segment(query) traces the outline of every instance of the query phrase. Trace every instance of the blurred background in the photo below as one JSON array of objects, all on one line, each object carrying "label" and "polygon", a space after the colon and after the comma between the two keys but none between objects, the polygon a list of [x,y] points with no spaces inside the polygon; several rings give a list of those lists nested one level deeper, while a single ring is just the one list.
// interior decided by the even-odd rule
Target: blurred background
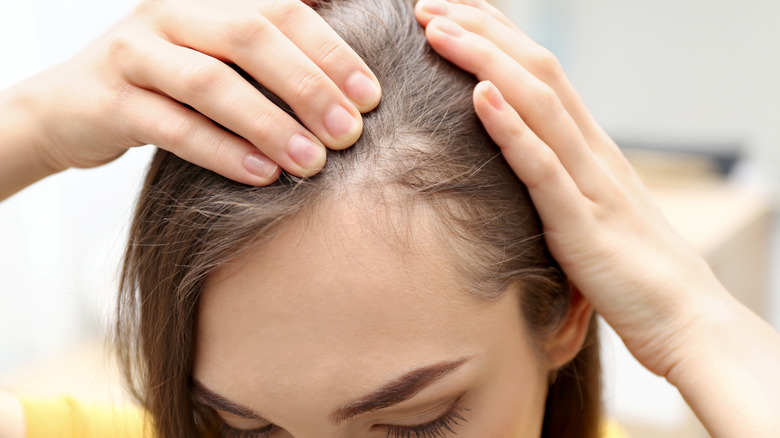
[{"label": "blurred background", "polygon": [[[573,83],[597,119],[627,153],[675,227],[706,257],[719,277],[735,295],[776,327],[780,327],[780,242],[775,211],[780,199],[780,42],[780,1],[746,0],[738,3],[724,0],[659,0],[652,2],[616,0],[495,0],[527,33],[557,54]],[[134,199],[153,147],[134,149],[115,162],[95,170],[71,170],[42,181],[0,204],[0,387],[20,391],[76,392],[100,398],[110,376],[101,341],[110,329],[118,267]],[[136,0],[30,0],[23,2],[1,0],[0,11],[0,89],[72,56],[132,9]],[[616,418],[636,437],[666,436],[707,437],[674,389],[636,364],[614,333],[604,328],[605,396],[611,416]]]}]

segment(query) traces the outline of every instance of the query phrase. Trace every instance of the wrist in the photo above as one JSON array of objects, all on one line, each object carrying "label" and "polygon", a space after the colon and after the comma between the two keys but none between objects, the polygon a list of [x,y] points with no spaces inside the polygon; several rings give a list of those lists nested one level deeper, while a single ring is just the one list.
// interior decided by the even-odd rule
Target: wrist
[{"label": "wrist", "polygon": [[67,168],[57,162],[47,150],[42,120],[45,116],[46,104],[34,86],[26,81],[0,92],[0,114],[4,114],[0,121],[0,200],[37,181]]},{"label": "wrist", "polygon": [[719,285],[718,290],[714,293],[703,296],[698,301],[690,304],[690,313],[686,320],[679,330],[676,341],[671,344],[675,347],[669,351],[669,362],[661,374],[672,384],[678,388],[688,380],[691,374],[700,371],[704,367],[710,366],[715,361],[722,360],[732,354],[734,350],[727,347],[729,343],[740,342],[738,333],[744,326],[744,317],[743,306]]},{"label": "wrist", "polygon": [[60,157],[56,152],[59,141],[54,126],[56,121],[62,118],[57,112],[67,104],[64,98],[58,94],[62,85],[54,78],[63,74],[61,67],[55,67],[39,74],[20,84],[17,94],[18,107],[29,130],[30,151],[36,155],[35,163],[48,175],[56,173],[70,168],[68,157]]},{"label": "wrist", "polygon": [[720,283],[705,262],[696,253],[693,258],[689,258],[686,262],[665,271],[662,281],[658,282],[647,288],[643,300],[630,311],[624,311],[620,321],[623,325],[616,328],[629,350],[642,365],[655,374],[669,379],[673,377],[680,366],[689,362],[691,357],[697,357],[697,351],[707,340],[708,326],[718,324],[717,320],[729,319],[728,314],[733,307],[732,298]]},{"label": "wrist", "polygon": [[675,386],[713,436],[732,437],[752,436],[763,437],[775,436],[780,424],[776,414],[780,408],[780,376],[777,372],[777,365],[780,361],[780,334],[759,317],[727,293],[704,306],[701,315],[692,325],[683,349],[678,352],[679,359],[664,377]]}]

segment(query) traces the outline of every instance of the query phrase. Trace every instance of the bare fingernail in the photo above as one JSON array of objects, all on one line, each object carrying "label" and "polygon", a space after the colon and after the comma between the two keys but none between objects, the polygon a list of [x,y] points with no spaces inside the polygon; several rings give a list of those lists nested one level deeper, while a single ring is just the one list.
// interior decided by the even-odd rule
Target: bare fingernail
[{"label": "bare fingernail", "polygon": [[485,82],[485,93],[489,103],[497,110],[504,110],[504,99],[495,85],[489,82]]},{"label": "bare fingernail", "polygon": [[381,91],[375,82],[363,72],[354,72],[347,80],[345,86],[348,97],[359,106],[372,106],[380,99]]},{"label": "bare fingernail", "polygon": [[290,139],[288,152],[291,158],[304,169],[307,170],[317,169],[321,167],[322,158],[324,154],[324,148],[305,136],[300,134],[296,134]]},{"label": "bare fingernail", "polygon": [[341,139],[352,135],[358,125],[357,121],[353,115],[348,112],[345,108],[338,104],[336,104],[330,108],[325,117],[325,127],[330,134],[335,139]]},{"label": "bare fingernail", "polygon": [[437,18],[435,24],[436,28],[444,33],[454,37],[460,37],[463,33],[463,28],[456,23],[452,21],[445,18]]},{"label": "bare fingernail", "polygon": [[423,0],[422,8],[425,12],[436,15],[445,15],[448,10],[448,5],[446,1],[440,0]]},{"label": "bare fingernail", "polygon": [[273,177],[279,166],[268,158],[255,153],[249,153],[244,160],[244,165],[247,170],[253,174],[262,178],[269,179]]}]

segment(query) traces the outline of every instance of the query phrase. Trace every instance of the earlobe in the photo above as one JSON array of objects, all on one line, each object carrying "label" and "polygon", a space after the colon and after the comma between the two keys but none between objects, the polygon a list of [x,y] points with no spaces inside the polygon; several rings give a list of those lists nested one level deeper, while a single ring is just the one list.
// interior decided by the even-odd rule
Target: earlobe
[{"label": "earlobe", "polygon": [[544,341],[544,347],[548,361],[548,366],[550,370],[558,369],[574,359],[582,348],[587,334],[593,310],[592,306],[574,285],[570,285],[570,308],[566,318],[562,325]]}]

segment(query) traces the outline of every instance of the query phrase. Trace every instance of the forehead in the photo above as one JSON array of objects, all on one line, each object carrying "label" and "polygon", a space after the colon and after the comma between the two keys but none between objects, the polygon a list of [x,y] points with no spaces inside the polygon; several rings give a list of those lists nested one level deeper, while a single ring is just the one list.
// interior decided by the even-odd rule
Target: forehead
[{"label": "forehead", "polygon": [[[291,221],[270,241],[246,253],[236,263],[210,276],[201,297],[197,329],[196,376],[236,394],[248,388],[260,389],[271,400],[291,394],[321,392],[335,399],[348,399],[363,388],[372,388],[403,370],[448,359],[476,355],[499,340],[490,327],[498,312],[507,312],[505,304],[481,300],[466,292],[457,280],[426,224],[430,221],[425,210],[416,211],[413,225],[400,230],[387,218],[388,212],[379,207],[369,210],[347,202],[325,208],[316,214]],[[397,240],[399,233],[405,233],[404,242]],[[515,305],[510,305],[510,312],[518,315]]]}]

